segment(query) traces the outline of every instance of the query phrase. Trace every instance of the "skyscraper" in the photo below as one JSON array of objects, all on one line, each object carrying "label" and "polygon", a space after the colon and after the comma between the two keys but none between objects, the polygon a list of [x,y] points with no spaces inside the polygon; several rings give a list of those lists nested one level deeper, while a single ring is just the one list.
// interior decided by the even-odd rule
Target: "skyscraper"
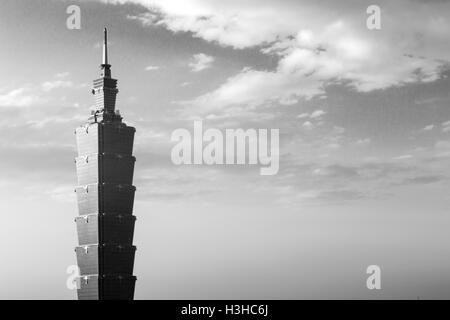
[{"label": "skyscraper", "polygon": [[135,277],[133,273],[134,258],[136,248],[133,244],[134,223],[136,219],[133,213],[134,194],[136,189],[133,185],[133,177],[135,158],[132,154],[135,129],[123,123],[119,111],[115,109],[116,96],[118,92],[116,79],[111,78],[111,66],[108,62],[107,31],[105,27],[104,32],[103,55],[100,78],[93,81],[92,95],[94,95],[95,105],[87,122],[75,130],[78,154],[75,160],[78,180],[78,185],[75,190],[77,197],[79,215],[75,219],[78,236],[78,245],[75,249],[78,265],[80,269],[80,279],[77,299],[133,299],[134,295]]}]

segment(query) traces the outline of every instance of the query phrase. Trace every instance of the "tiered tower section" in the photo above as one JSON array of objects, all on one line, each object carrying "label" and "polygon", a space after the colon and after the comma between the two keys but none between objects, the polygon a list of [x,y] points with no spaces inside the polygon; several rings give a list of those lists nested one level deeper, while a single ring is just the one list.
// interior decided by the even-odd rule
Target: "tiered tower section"
[{"label": "tiered tower section", "polygon": [[79,300],[90,299],[102,300],[115,299],[133,299],[134,295],[135,278],[133,274],[134,257],[136,248],[133,244],[134,223],[136,219],[133,213],[134,194],[136,189],[133,185],[133,177],[135,158],[132,154],[135,129],[122,122],[122,118],[115,108],[117,89],[117,80],[111,78],[111,67],[108,63],[107,40],[107,31],[105,27],[104,34],[103,57],[101,78],[94,81],[92,90],[95,100],[95,106],[86,124],[75,130],[78,152],[76,163],[78,185],[75,190],[77,197],[79,216],[75,218],[79,245],[75,249],[80,274],[78,296]]}]

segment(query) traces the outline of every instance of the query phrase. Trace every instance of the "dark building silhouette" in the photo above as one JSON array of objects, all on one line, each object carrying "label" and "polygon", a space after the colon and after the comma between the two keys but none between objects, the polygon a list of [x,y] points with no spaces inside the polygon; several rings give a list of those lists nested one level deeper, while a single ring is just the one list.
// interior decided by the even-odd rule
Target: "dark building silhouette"
[{"label": "dark building silhouette", "polygon": [[115,299],[133,299],[136,277],[132,275],[136,248],[133,244],[134,223],[136,219],[133,215],[133,208],[135,188],[132,184],[135,159],[132,154],[135,129],[123,123],[119,111],[115,109],[116,96],[118,92],[116,79],[111,78],[111,66],[108,62],[107,33],[106,27],[104,31],[103,59],[101,66],[101,78],[94,80],[92,92],[95,99],[95,106],[86,124],[75,130],[78,152],[76,163],[78,185],[75,190],[77,197],[79,215],[75,220],[77,228],[79,246],[75,250],[80,273],[78,299],[96,299],[100,300]]}]

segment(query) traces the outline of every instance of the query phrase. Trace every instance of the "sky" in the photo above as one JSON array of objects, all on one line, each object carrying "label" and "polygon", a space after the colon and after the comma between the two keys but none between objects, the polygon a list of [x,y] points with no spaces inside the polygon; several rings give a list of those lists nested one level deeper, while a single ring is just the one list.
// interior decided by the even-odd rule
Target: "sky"
[{"label": "sky", "polygon": [[[0,299],[75,299],[76,291],[66,289],[67,267],[75,263],[77,207],[73,190],[76,185],[74,129],[86,121],[93,103],[90,83],[100,75],[102,29],[108,26],[109,58],[119,89],[116,105],[127,124],[136,127],[134,155],[137,159],[134,180],[137,189],[135,201],[136,299],[288,299],[315,298],[409,299],[450,298],[449,172],[450,148],[450,1],[376,1],[381,10],[381,30],[367,29],[367,7],[375,1],[213,0],[98,1],[6,0],[0,1],[0,204],[2,253]],[[170,159],[172,131],[182,127],[192,131],[194,120],[203,120],[204,128],[257,128],[280,129],[280,170],[275,176],[261,176],[257,165],[174,165]],[[381,270],[382,290],[366,289],[366,267],[377,264]],[[81,29],[67,29],[68,5],[80,6]]]}]

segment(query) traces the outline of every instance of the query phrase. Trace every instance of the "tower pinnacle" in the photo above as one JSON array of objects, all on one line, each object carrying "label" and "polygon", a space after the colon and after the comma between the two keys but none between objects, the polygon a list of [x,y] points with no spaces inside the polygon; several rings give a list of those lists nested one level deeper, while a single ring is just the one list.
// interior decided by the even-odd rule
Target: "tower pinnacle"
[{"label": "tower pinnacle", "polygon": [[108,59],[107,42],[107,29],[105,26],[104,30],[104,34],[103,51],[103,56],[102,63],[103,65],[107,65],[108,63]]},{"label": "tower pinnacle", "polygon": [[120,114],[115,109],[116,96],[118,92],[117,85],[117,80],[111,77],[111,66],[108,62],[107,39],[107,29],[104,28],[103,56],[101,66],[100,64],[101,76],[99,79],[95,79],[93,83],[92,93],[95,99],[94,112],[89,119],[89,121],[100,122],[105,121],[103,122],[116,121],[121,122]]},{"label": "tower pinnacle", "polygon": [[108,57],[107,38],[107,29],[105,26],[104,31],[103,51],[103,52],[101,68],[102,70],[102,76],[105,78],[111,78],[111,72],[110,68],[111,66],[108,62]]}]

